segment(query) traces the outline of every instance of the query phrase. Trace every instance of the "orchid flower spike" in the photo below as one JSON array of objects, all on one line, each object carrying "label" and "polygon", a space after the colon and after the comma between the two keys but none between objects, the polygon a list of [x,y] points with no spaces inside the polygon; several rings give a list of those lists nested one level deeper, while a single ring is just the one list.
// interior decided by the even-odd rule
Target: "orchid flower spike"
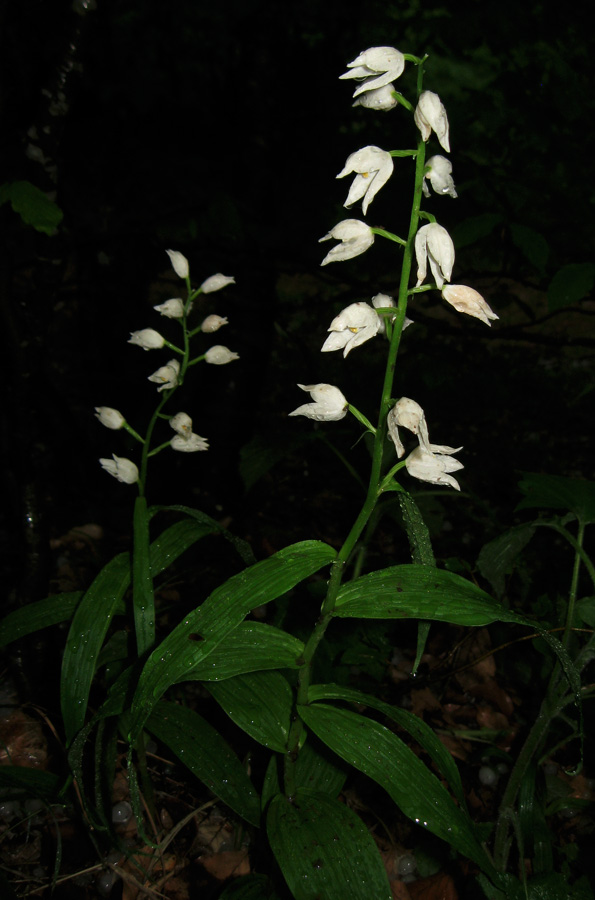
[{"label": "orchid flower spike", "polygon": [[403,73],[405,62],[404,55],[397,49],[390,47],[372,47],[359,54],[347,67],[349,71],[340,76],[340,79],[354,79],[364,81],[356,90],[353,96],[356,97],[365,92],[383,87],[387,85]]},{"label": "orchid flower spike", "polygon": [[149,328],[132,333],[128,343],[140,346],[145,350],[158,349],[162,348],[164,346],[165,340],[162,335],[153,329]]},{"label": "orchid flower spike", "polygon": [[368,207],[377,193],[390,177],[394,168],[393,160],[390,153],[375,146],[367,146],[353,153],[349,156],[343,169],[336,177],[341,178],[356,172],[356,176],[349,190],[348,197],[343,206],[349,207],[359,200],[363,198],[362,211],[365,216]]},{"label": "orchid flower spike", "polygon": [[389,412],[387,418],[388,432],[390,437],[393,441],[399,458],[404,455],[405,450],[398,431],[398,426],[404,427],[417,436],[421,447],[430,452],[429,434],[424,411],[420,405],[410,398],[402,397]]},{"label": "orchid flower spike", "polygon": [[348,402],[342,393],[337,387],[322,383],[310,385],[298,385],[301,389],[310,393],[312,398],[313,402],[301,406],[287,415],[292,416],[302,415],[308,418],[318,421],[338,421],[345,417],[348,407]]},{"label": "orchid flower spike", "polygon": [[373,337],[380,331],[381,319],[372,307],[364,302],[356,302],[347,307],[337,316],[332,321],[328,331],[332,332],[322,345],[321,352],[327,352],[342,349],[344,357],[353,349]]},{"label": "orchid flower spike", "polygon": [[138,481],[139,475],[139,471],[136,465],[128,459],[124,458],[120,458],[113,454],[112,459],[102,458],[99,461],[102,468],[119,481],[128,484],[132,484]]},{"label": "orchid flower spike", "polygon": [[434,155],[426,163],[426,170],[422,187],[425,196],[429,198],[430,192],[425,180],[429,180],[434,191],[438,194],[447,194],[456,199],[457,195],[452,174],[452,165],[450,161],[441,155]]},{"label": "orchid flower spike", "polygon": [[394,108],[399,103],[394,95],[395,91],[395,84],[389,83],[388,85],[372,90],[368,90],[359,96],[352,105],[354,107],[360,106],[371,109],[382,111],[387,111]]},{"label": "orchid flower spike", "polygon": [[419,229],[415,238],[415,250],[418,268],[417,273],[417,287],[425,280],[427,272],[427,262],[429,258],[430,267],[438,288],[441,289],[445,281],[450,281],[455,257],[454,245],[446,229],[436,223],[430,223]]},{"label": "orchid flower spike", "polygon": [[352,219],[346,219],[337,224],[329,233],[318,241],[322,242],[333,238],[340,241],[340,244],[332,248],[322,261],[321,267],[331,262],[347,260],[365,252],[374,243],[374,234],[369,226],[360,220]]},{"label": "orchid flower spike", "polygon": [[449,485],[460,492],[460,487],[457,481],[450,473],[464,468],[462,463],[451,457],[463,448],[456,448],[431,444],[429,451],[420,445],[406,458],[405,465],[410,475],[422,481],[440,485]]},{"label": "orchid flower spike", "polygon": [[414,120],[421,133],[423,141],[427,142],[433,129],[440,144],[445,151],[450,152],[449,137],[449,124],[445,109],[438,95],[431,91],[423,91],[420,96],[414,114]]},{"label": "orchid flower spike", "polygon": [[185,279],[189,276],[189,264],[187,259],[180,251],[167,250],[166,252],[170,258],[171,264],[176,274],[180,278]]},{"label": "orchid flower spike", "polygon": [[491,320],[497,320],[499,317],[495,314],[479,292],[465,285],[445,285],[442,289],[442,297],[452,306],[458,311],[477,318],[484,322],[486,325],[491,326]]},{"label": "orchid flower spike", "polygon": [[161,385],[158,389],[158,392],[171,389],[177,386],[180,369],[180,364],[178,360],[172,358],[166,365],[161,367],[148,377],[148,380]]},{"label": "orchid flower spike", "polygon": [[122,428],[126,421],[123,415],[118,410],[107,407],[96,407],[95,410],[96,416],[101,424],[110,429],[114,430],[118,430]]},{"label": "orchid flower spike", "polygon": [[201,284],[200,289],[203,293],[210,293],[221,289],[230,284],[235,284],[235,278],[218,273],[208,278]]}]

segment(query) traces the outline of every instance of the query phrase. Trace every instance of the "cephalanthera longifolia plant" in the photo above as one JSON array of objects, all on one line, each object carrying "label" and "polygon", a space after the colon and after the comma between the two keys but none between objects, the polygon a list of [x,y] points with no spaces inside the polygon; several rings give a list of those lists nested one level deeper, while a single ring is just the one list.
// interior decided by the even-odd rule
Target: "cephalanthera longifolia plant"
[{"label": "cephalanthera longifolia plant", "polygon": [[[543,721],[521,767],[513,771],[492,854],[468,813],[458,767],[433,730],[414,714],[339,684],[315,683],[313,663],[334,619],[419,620],[418,660],[432,620],[476,627],[499,621],[536,628],[466,579],[436,567],[427,529],[414,500],[400,482],[401,475],[458,491],[459,448],[432,443],[424,411],[400,383],[397,359],[410,300],[418,304],[424,291],[439,290],[449,305],[490,325],[497,317],[480,294],[467,285],[450,284],[456,254],[449,234],[421,204],[434,193],[457,197],[449,159],[439,154],[426,159],[426,144],[435,140],[450,153],[448,117],[438,94],[424,89],[424,60],[389,47],[373,47],[358,55],[341,79],[356,79],[355,104],[383,112],[399,106],[412,119],[408,134],[418,137],[413,147],[389,151],[371,145],[352,152],[338,177],[355,176],[344,206],[361,202],[364,216],[380,188],[387,187],[395,163],[412,169],[412,210],[399,235],[352,218],[339,223],[321,240],[338,239],[321,264],[354,258],[371,249],[377,236],[395,242],[402,273],[394,297],[379,293],[370,301],[351,304],[332,320],[322,352],[365,353],[364,343],[378,335],[386,341],[386,367],[376,397],[370,395],[368,416],[354,407],[336,385],[299,385],[312,399],[289,414],[324,422],[339,421],[351,413],[370,435],[372,456],[367,490],[362,508],[339,550],[319,541],[303,541],[251,565],[219,586],[155,647],[153,581],[178,554],[204,535],[220,528],[203,514],[179,506],[180,521],[149,542],[149,520],[158,510],[145,506],[147,459],[170,445],[177,450],[206,450],[186,413],[161,412],[190,367],[200,359],[221,364],[235,357],[225,348],[211,348],[203,356],[190,358],[190,341],[200,329],[190,329],[186,320],[197,294],[222,287],[230,280],[216,275],[193,292],[185,258],[171,252],[173,267],[187,285],[187,300],[169,299],[158,311],[181,321],[184,346],[173,345],[151,329],[136,333],[131,340],[146,349],[167,346],[176,356],[151,377],[163,395],[143,437],[131,429],[117,410],[98,408],[99,421],[111,428],[125,427],[141,444],[140,465],[117,457],[100,461],[111,475],[140,487],[134,515],[134,550],[111,561],[86,594],[41,601],[38,614],[46,625],[74,614],[64,657],[62,700],[70,762],[92,817],[105,820],[99,787],[92,802],[85,786],[83,759],[86,742],[93,742],[108,783],[118,734],[127,741],[131,794],[141,820],[140,789],[150,790],[143,764],[145,735],[154,735],[244,821],[263,828],[291,893],[296,899],[391,900],[391,888],[375,842],[356,814],[338,798],[350,766],[380,784],[404,815],[471,860],[488,895],[522,897],[526,888],[518,877],[506,874],[511,829],[520,834],[514,806],[528,763],[543,745]],[[413,562],[363,574],[352,564],[376,506],[389,491],[398,495]],[[201,681],[234,723],[263,748],[265,774],[256,785],[216,729],[196,712],[167,698],[169,688],[187,681]],[[280,598],[310,575],[328,571],[326,596],[305,640],[272,625],[246,619],[252,609]],[[563,646],[543,632],[557,656],[548,721],[573,700],[580,687],[576,670]],[[89,713],[89,690],[108,648],[121,665],[100,706]],[[133,623],[138,652],[126,660],[110,642],[110,621],[128,614]],[[417,68],[417,96],[408,100],[393,85],[408,63]],[[255,878],[232,890],[236,897],[277,896]],[[5,620],[4,635],[10,640],[32,630],[30,616]],[[164,418],[177,434],[168,442],[152,446],[153,428]],[[215,331],[225,321],[210,315],[201,331]],[[423,749],[428,765],[409,746],[412,739]],[[404,432],[412,433],[413,449],[405,451]],[[133,586],[130,609],[125,600],[129,584]],[[582,539],[577,544],[577,559],[583,559]],[[408,133],[402,120],[398,133]],[[415,258],[415,284],[410,273]]]}]

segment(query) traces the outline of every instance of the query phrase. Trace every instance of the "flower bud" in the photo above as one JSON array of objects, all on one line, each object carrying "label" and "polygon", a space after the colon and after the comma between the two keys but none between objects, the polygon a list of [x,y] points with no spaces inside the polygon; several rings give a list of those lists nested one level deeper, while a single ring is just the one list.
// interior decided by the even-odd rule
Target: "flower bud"
[{"label": "flower bud", "polygon": [[183,436],[178,434],[173,437],[170,442],[172,449],[182,452],[190,452],[205,451],[209,449],[208,440],[192,432],[188,437]]},{"label": "flower bud", "polygon": [[442,297],[452,306],[458,311],[470,315],[479,319],[489,326],[491,326],[491,320],[496,320],[499,318],[491,309],[480,293],[467,286],[466,285],[454,285],[444,285],[442,291]]},{"label": "flower bud", "polygon": [[118,410],[107,407],[96,407],[95,410],[96,416],[102,425],[113,430],[119,430],[125,423],[125,418]]},{"label": "flower bud", "polygon": [[173,298],[153,307],[157,311],[163,316],[170,318],[182,318],[184,314],[184,301],[180,298]]},{"label": "flower bud", "polygon": [[155,349],[159,349],[164,346],[165,340],[162,335],[153,329],[149,328],[132,333],[128,343],[140,346],[145,350]]},{"label": "flower bud", "polygon": [[99,461],[103,469],[122,483],[132,484],[138,481],[139,473],[137,466],[131,461],[125,458],[120,458],[113,454],[111,459],[101,458]]},{"label": "flower bud", "polygon": [[205,361],[210,364],[219,365],[226,364],[234,360],[239,359],[239,355],[236,353],[231,351],[226,347],[222,345],[215,345],[208,350],[205,355]]},{"label": "flower bud", "polygon": [[158,389],[158,392],[176,387],[178,383],[178,379],[180,368],[180,363],[175,359],[171,359],[166,365],[161,367],[150,376],[148,376],[148,380],[161,385]]},{"label": "flower bud", "polygon": [[189,266],[188,261],[184,255],[180,251],[167,250],[166,252],[170,259],[173,268],[178,277],[185,279],[189,276]]},{"label": "flower bud", "polygon": [[212,333],[217,331],[224,325],[228,324],[228,319],[214,314],[205,318],[200,326],[203,333]]},{"label": "flower bud", "polygon": [[209,293],[220,290],[229,284],[235,284],[235,278],[218,273],[206,279],[200,286],[202,293]]},{"label": "flower bud", "polygon": [[192,419],[185,412],[180,412],[172,417],[169,421],[170,426],[180,435],[184,437],[189,437],[192,432]]}]

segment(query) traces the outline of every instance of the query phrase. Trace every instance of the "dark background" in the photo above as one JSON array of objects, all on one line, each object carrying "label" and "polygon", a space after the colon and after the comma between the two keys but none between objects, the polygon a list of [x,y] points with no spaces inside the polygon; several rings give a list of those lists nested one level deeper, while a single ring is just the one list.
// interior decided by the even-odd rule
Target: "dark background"
[{"label": "dark background", "polygon": [[[522,470],[594,478],[591,438],[595,306],[589,294],[569,307],[553,312],[546,295],[553,276],[565,265],[590,263],[593,257],[592,37],[569,11],[547,17],[542,3],[464,3],[304,2],[276,6],[255,0],[216,3],[97,0],[97,7],[47,2],[4,3],[0,11],[0,183],[24,180],[53,191],[65,218],[52,238],[24,225],[7,202],[1,208],[0,278],[5,392],[3,405],[4,559],[17,601],[45,596],[49,569],[39,562],[48,538],[85,522],[98,522],[113,534],[128,536],[133,491],[100,471],[98,456],[135,454],[133,442],[96,424],[94,405],[116,406],[141,430],[157,396],[145,377],[169,359],[165,351],[144,352],[126,344],[129,331],[152,326],[176,337],[150,307],[179,291],[164,249],[179,249],[189,258],[194,284],[219,271],[236,277],[237,285],[206,299],[202,310],[229,316],[230,324],[209,343],[225,343],[242,358],[228,367],[201,367],[174,405],[193,416],[195,431],[210,438],[209,454],[156,458],[148,490],[151,501],[188,503],[224,517],[264,555],[292,540],[314,536],[340,543],[360,494],[321,437],[329,437],[366,478],[367,450],[349,421],[321,426],[285,415],[306,399],[295,383],[334,382],[374,420],[384,347],[378,338],[347,358],[318,352],[331,319],[346,304],[397,288],[400,259],[398,248],[380,239],[364,257],[319,269],[324,250],[316,242],[347,213],[342,206],[350,180],[334,181],[349,153],[369,143],[393,150],[415,146],[416,129],[402,107],[385,114],[351,108],[353,83],[337,79],[360,50],[381,44],[428,57],[425,86],[438,92],[448,111],[457,201],[432,195],[426,206],[455,237],[457,258],[453,280],[480,289],[501,319],[490,329],[445,307],[436,292],[411,303],[416,324],[405,335],[395,389],[425,406],[433,441],[464,447],[463,495],[426,489],[421,499],[441,547],[440,555],[473,553],[512,519]],[[375,200],[367,220],[402,234],[407,227],[412,165],[397,159],[394,177]],[[409,65],[397,88],[411,96],[416,72]],[[31,140],[42,151],[42,162],[26,156]]]}]

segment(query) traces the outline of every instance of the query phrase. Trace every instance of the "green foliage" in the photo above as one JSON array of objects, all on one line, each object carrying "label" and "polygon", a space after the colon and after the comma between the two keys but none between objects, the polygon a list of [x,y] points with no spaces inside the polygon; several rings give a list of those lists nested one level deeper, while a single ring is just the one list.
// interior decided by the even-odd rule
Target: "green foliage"
[{"label": "green foliage", "polygon": [[270,845],[295,900],[313,900],[323,897],[327,900],[343,900],[347,896],[356,900],[367,900],[371,897],[380,900],[390,900],[392,895],[383,863],[371,835],[359,818],[348,807],[324,793],[299,790],[291,802],[282,793],[275,796],[270,804],[267,816],[267,831]]},{"label": "green foliage", "polygon": [[198,778],[218,797],[244,819],[254,825],[258,825],[260,820],[260,800],[239,760],[217,731],[202,717],[192,710],[161,700],[153,710],[147,722],[147,729],[157,738]]},{"label": "green foliage", "polygon": [[6,202],[10,202],[12,208],[21,218],[24,224],[30,225],[36,230],[49,235],[54,235],[63,218],[63,212],[54,201],[49,199],[47,194],[28,181],[16,181],[14,182],[6,182],[0,186],[0,205]]}]

